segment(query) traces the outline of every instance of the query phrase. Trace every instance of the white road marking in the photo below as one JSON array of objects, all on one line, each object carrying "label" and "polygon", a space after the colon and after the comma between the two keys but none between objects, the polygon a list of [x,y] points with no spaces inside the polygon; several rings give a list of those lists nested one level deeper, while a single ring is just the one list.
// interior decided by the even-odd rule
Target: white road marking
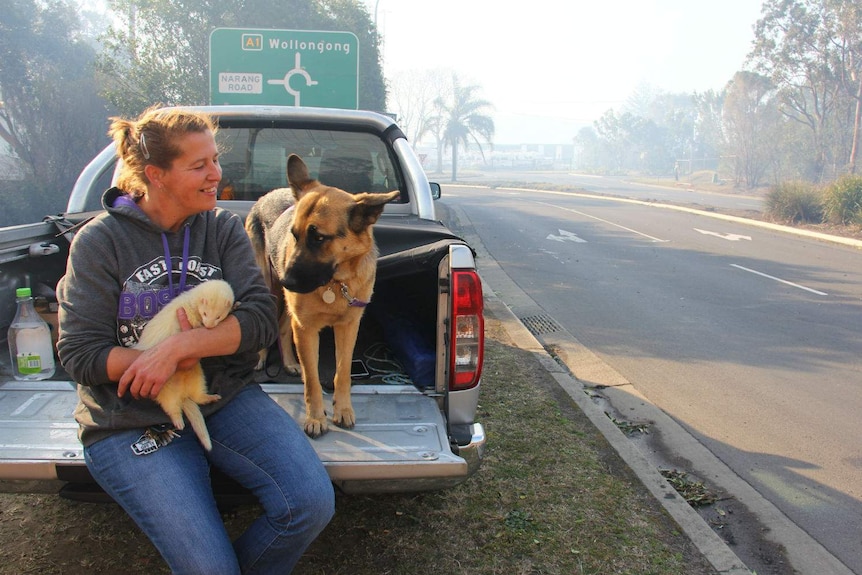
[{"label": "white road marking", "polygon": [[560,235],[549,234],[546,239],[560,242],[564,242],[569,241],[577,243],[587,243],[587,241],[579,237],[575,234],[558,228],[558,232]]},{"label": "white road marking", "polygon": [[748,236],[736,234],[726,234],[693,228],[696,231],[702,234],[714,236],[731,241],[738,241],[742,239],[746,240],[751,241],[752,237]]},{"label": "white road marking", "polygon": [[825,296],[829,294],[785,280],[760,272],[735,264],[729,264],[733,267],[770,279],[777,281],[781,283],[807,291],[816,294]]},{"label": "white road marking", "polygon": [[663,240],[615,223],[580,211],[555,205],[553,204],[531,200],[535,203],[575,213],[607,224],[630,232],[650,239],[655,242],[669,242],[669,240]]}]

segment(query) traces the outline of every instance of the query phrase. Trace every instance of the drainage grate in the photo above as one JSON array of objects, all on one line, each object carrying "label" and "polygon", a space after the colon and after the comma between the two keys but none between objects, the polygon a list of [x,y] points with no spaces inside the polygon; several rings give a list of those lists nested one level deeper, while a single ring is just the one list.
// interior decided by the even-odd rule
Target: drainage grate
[{"label": "drainage grate", "polygon": [[522,322],[533,335],[538,335],[560,331],[562,328],[553,318],[545,314],[539,315],[520,318]]}]

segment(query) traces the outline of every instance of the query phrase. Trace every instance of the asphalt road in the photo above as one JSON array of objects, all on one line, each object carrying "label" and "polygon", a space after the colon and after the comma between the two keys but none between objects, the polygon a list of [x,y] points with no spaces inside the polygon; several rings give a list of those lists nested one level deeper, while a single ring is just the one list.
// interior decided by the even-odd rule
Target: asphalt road
[{"label": "asphalt road", "polygon": [[[862,435],[862,250],[674,210],[562,193],[450,186],[444,186],[444,200],[464,211],[490,254],[514,282],[550,316],[635,386],[637,390],[683,426],[724,463],[857,574],[862,572],[862,454],[859,439]],[[602,182],[606,193],[613,193],[613,182]]]},{"label": "asphalt road", "polygon": [[606,194],[640,200],[710,206],[731,210],[762,210],[763,201],[761,197],[728,189],[726,192],[703,192],[687,184],[684,177],[678,182],[668,178],[645,178],[636,183],[625,177],[602,177],[569,172],[553,171],[491,171],[489,172],[470,172],[460,178],[460,183],[467,186],[472,183],[496,185],[500,184],[515,187],[532,183],[544,183],[571,187],[601,195]]}]

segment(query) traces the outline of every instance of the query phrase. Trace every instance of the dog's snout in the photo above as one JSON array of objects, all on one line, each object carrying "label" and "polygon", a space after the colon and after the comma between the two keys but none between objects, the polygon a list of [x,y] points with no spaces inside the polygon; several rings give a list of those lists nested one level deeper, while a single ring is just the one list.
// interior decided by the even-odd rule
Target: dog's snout
[{"label": "dog's snout", "polygon": [[282,286],[289,291],[297,293],[309,293],[331,281],[335,270],[334,266],[331,264],[320,262],[305,263],[301,262],[295,262],[288,267],[285,274],[281,279]]}]

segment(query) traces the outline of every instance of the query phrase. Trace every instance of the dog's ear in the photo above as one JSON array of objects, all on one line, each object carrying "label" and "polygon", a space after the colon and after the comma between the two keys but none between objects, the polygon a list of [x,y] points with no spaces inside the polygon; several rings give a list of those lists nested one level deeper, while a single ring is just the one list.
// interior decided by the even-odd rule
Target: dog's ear
[{"label": "dog's ear", "polygon": [[370,225],[374,224],[382,213],[385,204],[397,198],[400,194],[398,190],[386,193],[361,193],[354,196],[354,200],[356,204],[351,210],[348,224],[351,230],[355,233],[360,233],[366,229]]},{"label": "dog's ear", "polygon": [[297,154],[290,154],[287,160],[287,171],[288,181],[295,197],[298,201],[303,194],[305,189],[316,180],[310,177],[308,169],[303,160]]}]

